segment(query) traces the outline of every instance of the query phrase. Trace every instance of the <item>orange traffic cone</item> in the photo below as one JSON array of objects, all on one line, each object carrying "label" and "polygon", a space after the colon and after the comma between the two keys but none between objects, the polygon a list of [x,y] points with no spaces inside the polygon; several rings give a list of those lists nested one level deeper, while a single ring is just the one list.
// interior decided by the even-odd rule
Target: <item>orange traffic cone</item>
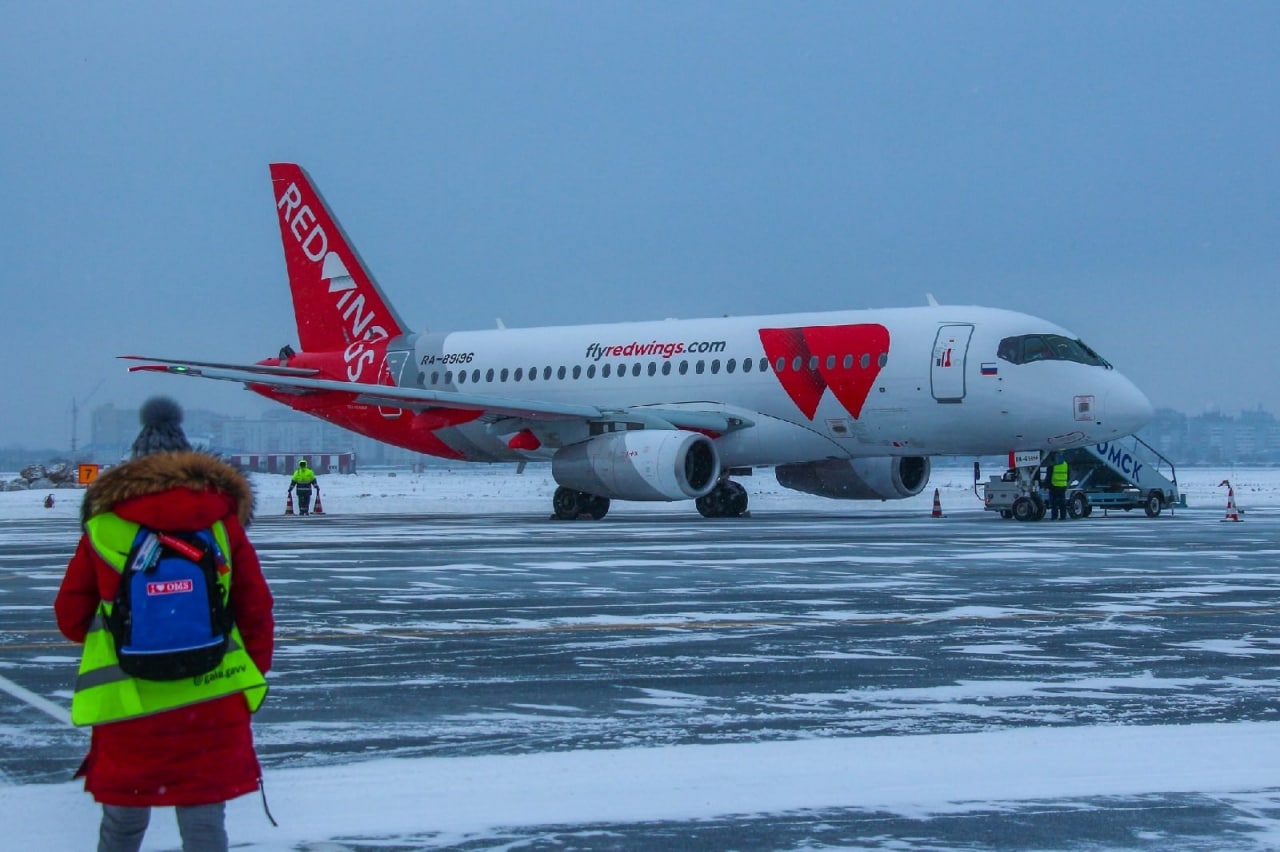
[{"label": "orange traffic cone", "polygon": [[932,514],[930,515],[934,518],[940,518],[944,517],[941,507],[939,489],[935,488],[933,500]]},{"label": "orange traffic cone", "polygon": [[324,513],[321,501],[321,495],[318,486],[316,489],[314,507],[313,505],[312,513],[318,515],[324,514]]},{"label": "orange traffic cone", "polygon": [[1228,488],[1228,496],[1227,501],[1226,514],[1223,520],[1225,522],[1241,522],[1234,498],[1234,491],[1228,480],[1224,479],[1220,484],[1219,488],[1224,486]]},{"label": "orange traffic cone", "polygon": [[295,515],[293,496],[292,495],[292,491],[289,491],[287,495],[287,499],[285,515]]}]

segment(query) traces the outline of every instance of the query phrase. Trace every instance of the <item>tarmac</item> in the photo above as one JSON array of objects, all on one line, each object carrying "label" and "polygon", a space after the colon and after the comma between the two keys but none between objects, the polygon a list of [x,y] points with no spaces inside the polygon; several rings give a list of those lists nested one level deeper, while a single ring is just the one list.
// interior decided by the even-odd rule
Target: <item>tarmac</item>
[{"label": "tarmac", "polygon": [[[278,636],[270,699],[255,720],[255,735],[265,768],[338,765],[371,756],[465,756],[842,737],[985,732],[1019,728],[1097,725],[1149,726],[1277,720],[1280,590],[1280,510],[1260,510],[1240,524],[1223,522],[1221,509],[1183,510],[1152,520],[1137,514],[1023,525],[974,510],[940,518],[882,510],[871,516],[777,512],[713,522],[673,507],[671,513],[615,514],[600,522],[555,522],[530,514],[261,517],[251,532],[276,598]],[[807,848],[851,843],[863,848],[1256,848],[1236,806],[1211,796],[1185,795],[1063,802],[1017,811],[914,819],[855,810],[610,828],[608,842],[583,834],[542,846],[525,837],[521,848]],[[65,782],[83,756],[84,734],[61,723],[78,652],[54,627],[50,604],[78,533],[74,519],[0,520],[0,681],[0,773],[9,785]]]}]

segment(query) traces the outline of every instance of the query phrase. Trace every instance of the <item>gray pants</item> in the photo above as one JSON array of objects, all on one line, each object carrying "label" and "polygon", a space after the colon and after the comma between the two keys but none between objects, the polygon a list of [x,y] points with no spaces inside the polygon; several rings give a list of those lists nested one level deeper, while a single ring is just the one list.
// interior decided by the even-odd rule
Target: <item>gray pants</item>
[{"label": "gray pants", "polygon": [[[225,829],[225,802],[198,806],[180,806],[175,809],[184,852],[228,852],[228,839]],[[151,809],[147,807],[131,807],[103,805],[103,816],[100,828],[98,852],[138,852],[149,823]]]}]

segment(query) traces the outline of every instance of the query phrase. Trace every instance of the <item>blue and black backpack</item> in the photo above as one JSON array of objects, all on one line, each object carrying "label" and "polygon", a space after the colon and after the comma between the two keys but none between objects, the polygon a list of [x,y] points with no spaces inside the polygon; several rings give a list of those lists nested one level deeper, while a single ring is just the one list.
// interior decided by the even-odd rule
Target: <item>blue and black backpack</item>
[{"label": "blue and black backpack", "polygon": [[131,676],[147,680],[168,681],[204,675],[218,666],[227,650],[233,620],[218,583],[218,567],[227,565],[211,529],[194,532],[160,532],[142,526],[137,533],[125,566],[107,625],[113,636],[121,669]]}]

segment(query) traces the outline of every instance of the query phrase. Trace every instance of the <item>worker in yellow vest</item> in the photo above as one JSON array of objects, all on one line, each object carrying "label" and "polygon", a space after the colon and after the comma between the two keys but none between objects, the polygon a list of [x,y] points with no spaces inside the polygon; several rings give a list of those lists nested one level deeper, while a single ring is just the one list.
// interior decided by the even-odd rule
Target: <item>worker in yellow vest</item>
[{"label": "worker in yellow vest", "polygon": [[298,462],[297,468],[292,476],[289,488],[290,494],[296,490],[298,497],[299,515],[309,515],[312,492],[314,488],[318,488],[314,471],[310,468],[307,460],[303,459]]},{"label": "worker in yellow vest", "polygon": [[1052,520],[1064,520],[1068,518],[1066,495],[1070,480],[1068,464],[1062,452],[1055,452],[1052,458],[1050,467],[1049,496],[1049,504]]}]

